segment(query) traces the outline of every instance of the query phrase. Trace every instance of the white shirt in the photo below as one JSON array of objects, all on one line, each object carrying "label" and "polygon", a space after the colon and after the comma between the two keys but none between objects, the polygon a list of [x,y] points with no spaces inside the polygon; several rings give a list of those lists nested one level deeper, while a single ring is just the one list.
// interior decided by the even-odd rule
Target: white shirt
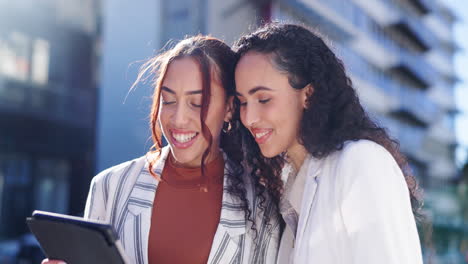
[{"label": "white shirt", "polygon": [[279,255],[290,253],[289,259],[291,263],[362,264],[422,264],[422,258],[420,244],[415,221],[411,208],[409,192],[402,172],[390,153],[381,146],[367,140],[346,143],[343,149],[334,153],[323,159],[309,158],[302,164],[301,172],[305,166],[307,172],[306,181],[303,192],[296,238],[291,248],[285,248],[282,240]]}]

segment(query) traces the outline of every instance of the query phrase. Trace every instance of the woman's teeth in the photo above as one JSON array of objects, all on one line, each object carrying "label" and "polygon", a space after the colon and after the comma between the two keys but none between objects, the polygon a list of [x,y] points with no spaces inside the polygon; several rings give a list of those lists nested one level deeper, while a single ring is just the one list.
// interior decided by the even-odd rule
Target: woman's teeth
[{"label": "woman's teeth", "polygon": [[181,143],[185,143],[189,141],[194,138],[197,134],[196,132],[192,133],[172,133],[173,138],[177,141]]},{"label": "woman's teeth", "polygon": [[264,136],[269,133],[268,130],[267,132],[257,133],[255,135],[256,138],[260,138]]}]

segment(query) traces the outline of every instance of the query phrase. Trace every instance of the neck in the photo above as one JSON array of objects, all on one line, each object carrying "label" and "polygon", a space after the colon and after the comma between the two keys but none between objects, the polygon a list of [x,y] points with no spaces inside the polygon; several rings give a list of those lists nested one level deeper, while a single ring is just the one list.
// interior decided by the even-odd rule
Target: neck
[{"label": "neck", "polygon": [[[192,164],[188,163],[182,163],[177,161],[174,157],[171,151],[169,154],[169,158],[174,166],[180,168],[185,168],[189,169],[196,168],[201,168],[201,163],[202,159],[200,158],[197,162]],[[221,151],[217,148],[211,150],[205,160],[205,165],[209,163],[217,158],[221,155]]]},{"label": "neck", "polygon": [[293,146],[287,150],[287,158],[289,162],[291,162],[294,167],[295,170],[298,171],[302,165],[307,155],[307,151],[304,146],[298,143]]}]

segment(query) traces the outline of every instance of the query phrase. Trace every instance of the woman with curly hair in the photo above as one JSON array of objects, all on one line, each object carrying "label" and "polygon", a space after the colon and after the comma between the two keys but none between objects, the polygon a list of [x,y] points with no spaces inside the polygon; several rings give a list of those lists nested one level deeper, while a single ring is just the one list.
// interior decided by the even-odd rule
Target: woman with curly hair
[{"label": "woman with curly hair", "polygon": [[[102,220],[111,224],[117,232],[131,263],[275,263],[279,239],[279,222],[272,202],[264,197],[257,199],[253,185],[243,169],[238,117],[232,117],[232,102],[235,95],[234,74],[236,59],[235,53],[223,42],[212,37],[196,36],[185,39],[166,52],[149,60],[143,67],[137,82],[156,74],[150,120],[154,149],[144,156],[108,169],[97,175],[92,181],[85,212],[85,218]],[[168,146],[162,148],[162,134],[168,142]],[[265,210],[255,210],[260,202]]]},{"label": "woman with curly hair", "polygon": [[239,59],[235,72],[236,90],[241,121],[247,130],[244,136],[248,164],[252,171],[251,176],[261,193],[269,193],[278,204],[278,209],[284,219],[284,231],[281,238],[278,263],[346,263],[413,264],[422,263],[421,252],[415,217],[418,213],[420,202],[416,182],[395,140],[391,139],[384,129],[371,120],[361,104],[342,63],[318,35],[303,27],[296,25],[272,23],[240,38],[235,47]]}]

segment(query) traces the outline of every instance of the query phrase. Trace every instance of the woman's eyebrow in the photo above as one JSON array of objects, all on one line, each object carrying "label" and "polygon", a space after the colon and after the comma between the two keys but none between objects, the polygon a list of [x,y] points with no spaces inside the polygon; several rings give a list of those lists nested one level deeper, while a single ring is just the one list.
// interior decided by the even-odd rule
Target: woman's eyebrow
[{"label": "woman's eyebrow", "polygon": [[[268,91],[272,91],[272,89],[267,87],[261,86],[257,86],[248,91],[248,94],[251,95],[255,94],[256,92],[264,90]],[[236,95],[239,96],[243,97],[243,95],[238,92],[236,92]]]},{"label": "woman's eyebrow", "polygon": [[192,91],[188,91],[184,93],[187,95],[202,94],[202,90],[196,90]]},{"label": "woman's eyebrow", "polygon": [[[192,90],[194,91],[188,91],[184,93],[187,95],[189,95],[202,94],[202,90]],[[162,91],[165,91],[172,94],[176,94],[176,92],[166,86],[163,86],[161,87]]]},{"label": "woman's eyebrow", "polygon": [[176,94],[175,91],[174,91],[169,88],[165,86],[163,86],[161,87],[162,91],[165,91],[172,94]]}]

